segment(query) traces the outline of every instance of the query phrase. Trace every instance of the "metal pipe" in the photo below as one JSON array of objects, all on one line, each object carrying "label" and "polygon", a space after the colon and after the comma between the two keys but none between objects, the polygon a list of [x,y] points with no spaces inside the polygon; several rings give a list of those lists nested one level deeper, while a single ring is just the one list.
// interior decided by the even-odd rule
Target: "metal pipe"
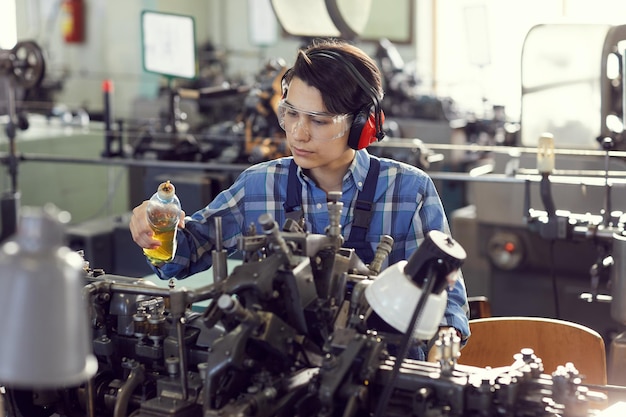
[{"label": "metal pipe", "polygon": [[[143,295],[166,298],[171,297],[171,290],[168,288],[163,288],[150,285],[141,285],[142,279],[127,278],[127,282],[131,281],[134,283],[120,283],[113,280],[105,279],[101,281],[95,281],[88,284],[83,288],[83,295],[87,300],[91,297],[101,293],[108,293],[119,292],[128,294]],[[180,289],[184,296],[184,300],[185,304],[190,304],[215,298],[221,293],[221,286],[217,283],[211,283],[211,284],[191,290],[186,288]],[[115,276],[115,279],[126,278],[119,276]]]},{"label": "metal pipe", "polygon": [[[201,166],[209,168],[235,170],[249,167],[249,164],[230,164],[210,162],[176,161],[146,160],[127,158],[71,158],[53,155],[31,154],[24,154],[19,154],[21,161],[59,162],[74,163],[98,163],[108,165],[141,166],[162,166],[161,163],[178,167],[190,166],[194,168]],[[371,144],[371,147],[408,149],[420,149],[425,148],[435,150],[459,150],[496,153],[503,154],[519,153],[537,154],[537,148],[528,147],[476,145],[425,143],[418,139],[393,138]],[[575,149],[563,149],[555,148],[553,152],[558,155],[587,156],[615,157],[626,158],[626,151]],[[7,152],[2,152],[0,158],[4,161],[7,157]]]},{"label": "metal pipe", "polygon": [[163,288],[154,286],[129,284],[118,283],[112,282],[109,287],[109,292],[121,292],[129,294],[141,295],[145,295],[157,297],[170,297],[170,288]]},{"label": "metal pipe", "polygon": [[177,317],[176,326],[178,346],[180,380],[182,393],[182,399],[187,401],[188,397],[188,389],[187,368],[187,364],[185,348],[184,341],[184,317]]},{"label": "metal pipe", "polygon": [[[19,161],[24,162],[40,162],[63,163],[131,167],[131,166],[146,167],[171,168],[185,170],[200,170],[241,172],[248,168],[250,164],[232,164],[209,162],[172,161],[160,160],[145,160],[117,158],[83,158],[36,154],[19,154]],[[487,174],[479,176],[472,176],[465,172],[427,172],[433,180],[504,183],[521,183],[527,181],[540,182],[540,177],[536,170],[522,170],[514,177],[502,174]],[[605,180],[606,172],[602,171],[562,171],[556,171],[551,176],[552,182],[559,183],[559,182],[592,186],[606,186]],[[626,171],[610,171],[607,175],[615,177],[610,180],[612,184],[626,184]],[[592,151],[582,151],[588,153],[578,153],[574,150],[555,150],[555,153],[568,153],[582,155],[606,155],[606,152],[593,153]],[[609,155],[626,157],[626,152],[610,151]],[[6,163],[8,157],[6,153],[0,153],[0,161]],[[481,147],[491,149],[507,148],[505,147]],[[522,150],[524,148],[508,148]],[[570,175],[559,175],[565,173]],[[574,179],[577,175],[581,176]]]},{"label": "metal pipe", "polygon": [[145,374],[143,365],[136,363],[132,363],[130,373],[126,381],[118,390],[117,396],[114,409],[114,417],[127,417],[128,406],[134,390],[145,380]]},{"label": "metal pipe", "polygon": [[[554,169],[551,173],[551,175],[562,176],[571,176],[592,177],[596,177],[601,178],[605,180],[607,176],[610,177],[617,177],[622,178],[626,176],[626,171],[597,170],[580,170]],[[527,175],[538,175],[539,171],[536,169],[532,169],[520,168],[516,170],[516,174]]]},{"label": "metal pipe", "polygon": [[96,417],[95,406],[96,399],[95,392],[95,386],[94,377],[90,377],[87,382],[86,392],[87,396],[86,406],[87,412],[87,417]]},{"label": "metal pipe", "polygon": [[[131,167],[129,166],[168,168],[187,169],[191,170],[200,169],[204,169],[220,171],[242,171],[249,167],[249,164],[238,164],[206,162],[175,161],[159,160],[146,160],[126,158],[83,158],[41,154],[24,154],[22,153],[17,155],[20,162],[41,162],[64,163],[116,166]],[[0,154],[0,159],[4,164],[9,157],[5,151]]]},{"label": "metal pipe", "polygon": [[[528,147],[506,146],[463,144],[451,144],[429,143],[424,142],[416,138],[394,138],[385,140],[369,145],[373,147],[411,149],[421,149],[425,148],[435,150],[461,150],[481,152],[489,152],[502,154],[521,153],[537,154],[537,147]],[[555,148],[553,154],[567,155],[588,156],[605,156],[608,152],[604,150],[568,149],[561,149]],[[626,151],[608,151],[610,157],[626,157]]]},{"label": "metal pipe", "polygon": [[215,283],[226,279],[228,275],[227,260],[227,250],[225,250],[223,246],[222,217],[215,217],[215,236],[216,234],[215,243],[215,248],[212,252],[213,268],[213,279]]}]

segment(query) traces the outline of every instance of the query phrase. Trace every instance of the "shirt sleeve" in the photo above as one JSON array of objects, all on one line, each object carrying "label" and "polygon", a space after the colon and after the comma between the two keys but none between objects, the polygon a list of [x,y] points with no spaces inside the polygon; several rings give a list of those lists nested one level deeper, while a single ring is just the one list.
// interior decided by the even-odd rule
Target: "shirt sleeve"
[{"label": "shirt sleeve", "polygon": [[469,307],[464,280],[461,271],[459,271],[457,280],[453,288],[448,290],[448,296],[446,309],[440,327],[454,327],[461,335],[462,344],[464,346],[470,336],[469,321]]},{"label": "shirt sleeve", "polygon": [[[422,233],[420,241],[423,241],[423,237],[431,230],[439,230],[451,236],[451,231],[439,196],[432,180],[429,178],[425,181],[422,193],[422,200],[414,217],[414,227],[421,229]],[[447,290],[448,292],[447,306],[443,317],[440,326],[445,327],[453,327],[460,332],[463,346],[465,344],[470,335],[469,322],[469,304],[467,298],[466,288],[462,272],[459,271],[457,280],[452,288]]]},{"label": "shirt sleeve", "polygon": [[182,279],[202,271],[206,270],[212,266],[212,252],[215,248],[216,239],[215,228],[212,224],[216,217],[220,217],[222,225],[222,247],[231,253],[236,249],[238,237],[242,234],[244,225],[243,202],[247,175],[245,171],[238,178],[232,186],[217,195],[215,199],[206,206],[185,219],[185,228],[177,230],[177,249],[173,260],[159,267],[152,267],[160,279],[166,279],[173,278]]}]

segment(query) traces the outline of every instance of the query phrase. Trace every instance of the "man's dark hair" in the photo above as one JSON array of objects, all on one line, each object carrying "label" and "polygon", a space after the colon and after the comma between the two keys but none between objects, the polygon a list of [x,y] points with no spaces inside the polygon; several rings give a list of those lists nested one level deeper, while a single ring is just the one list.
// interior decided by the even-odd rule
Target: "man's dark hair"
[{"label": "man's dark hair", "polygon": [[[295,76],[321,92],[323,102],[328,112],[338,114],[354,114],[366,106],[372,106],[373,94],[380,100],[383,96],[381,74],[374,60],[363,51],[355,46],[340,40],[317,40],[305,49],[299,51],[294,65],[286,73],[283,79],[285,89]],[[351,64],[361,76],[367,86],[362,86],[344,60]]]}]

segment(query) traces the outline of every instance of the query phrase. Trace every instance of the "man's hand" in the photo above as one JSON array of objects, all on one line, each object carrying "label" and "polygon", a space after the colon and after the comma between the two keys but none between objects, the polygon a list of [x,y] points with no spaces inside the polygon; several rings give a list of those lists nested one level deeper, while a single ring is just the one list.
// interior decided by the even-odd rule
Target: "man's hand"
[{"label": "man's hand", "polygon": [[[144,201],[138,206],[133,209],[131,218],[129,224],[129,228],[134,242],[142,248],[150,249],[154,249],[162,245],[159,241],[153,238],[153,232],[148,221],[146,212],[148,203],[148,201]],[[185,215],[184,211],[181,211],[178,227],[183,229],[185,226],[185,220],[184,222]]]}]

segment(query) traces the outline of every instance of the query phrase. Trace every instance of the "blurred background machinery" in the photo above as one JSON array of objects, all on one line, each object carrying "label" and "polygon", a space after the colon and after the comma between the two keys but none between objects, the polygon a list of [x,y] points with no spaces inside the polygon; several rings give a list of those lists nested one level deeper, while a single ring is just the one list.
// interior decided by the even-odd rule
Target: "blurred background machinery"
[{"label": "blurred background machinery", "polygon": [[[626,36],[626,26],[548,24],[535,26],[527,35],[522,58],[522,111],[520,140],[517,148],[495,149],[489,155],[489,170],[501,178],[469,181],[468,195],[472,204],[452,215],[453,228],[472,256],[465,269],[471,291],[487,295],[491,301],[494,315],[528,315],[561,318],[588,325],[602,334],[608,345],[622,329],[623,323],[610,319],[610,304],[588,294],[611,294],[610,280],[612,244],[611,234],[622,230],[624,199],[624,159],[623,112],[624,88],[623,84],[624,54],[621,46]],[[553,133],[551,169],[545,171],[541,164],[542,150],[540,138],[544,132]],[[564,36],[575,42],[576,49],[561,48]],[[580,226],[579,234],[573,232],[575,226]],[[536,220],[540,212],[543,220]]]}]

